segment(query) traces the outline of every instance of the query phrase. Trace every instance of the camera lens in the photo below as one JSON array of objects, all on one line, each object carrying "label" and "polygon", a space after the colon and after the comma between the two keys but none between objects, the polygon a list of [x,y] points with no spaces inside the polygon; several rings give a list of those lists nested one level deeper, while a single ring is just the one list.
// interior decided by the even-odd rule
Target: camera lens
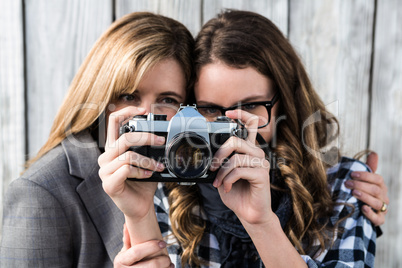
[{"label": "camera lens", "polygon": [[197,178],[205,174],[210,165],[212,157],[212,153],[209,145],[204,138],[193,132],[185,132],[179,134],[173,138],[167,147],[166,153],[167,159],[167,168],[178,177],[184,179],[192,179]]}]

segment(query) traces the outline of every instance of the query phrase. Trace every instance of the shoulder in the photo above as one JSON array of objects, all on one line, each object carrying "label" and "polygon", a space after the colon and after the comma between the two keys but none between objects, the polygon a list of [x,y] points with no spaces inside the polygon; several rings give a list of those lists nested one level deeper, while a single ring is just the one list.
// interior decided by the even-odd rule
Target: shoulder
[{"label": "shoulder", "polygon": [[55,173],[68,173],[68,163],[67,158],[63,149],[61,145],[58,145],[43,156],[35,162],[25,171],[21,177],[23,179],[27,179],[38,183],[41,179],[45,179]]},{"label": "shoulder", "polygon": [[74,188],[85,179],[91,177],[98,175],[99,166],[97,162],[97,159],[100,154],[99,148],[87,130],[70,136],[65,139],[57,146],[52,149],[31,165],[18,180],[27,180],[42,186],[48,189],[52,189],[62,187],[67,187]]},{"label": "shoulder", "polygon": [[[57,146],[31,165],[19,178],[15,179],[8,185],[5,202],[13,205],[27,203],[25,204],[40,203],[44,206],[56,206],[57,202],[54,202],[56,196],[53,192],[60,190],[60,181],[70,176],[68,172],[68,165],[66,157],[61,146]],[[52,203],[48,201],[53,200]],[[69,183],[63,183],[67,185]]]},{"label": "shoulder", "polygon": [[73,181],[70,180],[71,176],[69,172],[69,166],[67,158],[61,144],[51,150],[46,154],[34,163],[23,173],[21,177],[11,182],[10,189],[16,184],[35,184],[44,188],[50,189],[55,188],[59,184],[65,182],[71,183]]},{"label": "shoulder", "polygon": [[[62,144],[60,144],[48,152],[35,162],[18,178],[13,180],[7,187],[7,200],[18,200],[21,202],[26,199],[23,196],[29,197],[33,200],[39,201],[41,200],[59,200],[59,202],[69,201],[66,203],[71,203],[76,195],[76,189],[83,180],[79,177],[72,175],[70,171],[70,163]],[[42,205],[47,205],[46,201]]]}]

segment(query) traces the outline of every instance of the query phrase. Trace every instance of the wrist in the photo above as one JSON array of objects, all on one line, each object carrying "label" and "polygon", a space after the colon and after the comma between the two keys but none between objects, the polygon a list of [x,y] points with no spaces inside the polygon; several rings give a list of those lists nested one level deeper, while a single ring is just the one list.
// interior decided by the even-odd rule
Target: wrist
[{"label": "wrist", "polygon": [[161,240],[162,237],[157,219],[154,209],[151,209],[147,214],[142,217],[130,217],[125,214],[125,220],[127,227],[129,231],[130,237],[132,244],[137,244],[145,242],[151,240]]},{"label": "wrist", "polygon": [[153,202],[150,207],[144,208],[139,209],[141,210],[134,209],[130,212],[127,212],[127,213],[123,211],[126,221],[128,220],[132,222],[141,222],[154,219],[155,217],[155,210]]},{"label": "wrist", "polygon": [[272,212],[270,216],[265,220],[263,221],[255,222],[251,223],[240,219],[240,221],[251,237],[255,236],[256,238],[260,235],[266,235],[268,230],[268,232],[277,232],[279,232],[277,231],[283,232],[279,219],[276,214]]},{"label": "wrist", "polygon": [[[125,216],[126,225],[127,227],[131,246],[141,244],[148,241],[155,240],[161,240],[163,239],[154,209],[150,209],[149,213],[147,213],[144,217],[140,218],[136,217],[134,218]],[[161,251],[163,252],[148,256],[151,257],[156,257],[162,255],[168,256],[168,252],[166,248]]]}]

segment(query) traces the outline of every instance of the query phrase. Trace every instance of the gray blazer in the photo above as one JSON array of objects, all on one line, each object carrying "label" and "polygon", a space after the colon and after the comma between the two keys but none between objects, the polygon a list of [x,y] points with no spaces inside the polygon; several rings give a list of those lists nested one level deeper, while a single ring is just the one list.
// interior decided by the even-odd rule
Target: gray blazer
[{"label": "gray blazer", "polygon": [[95,140],[85,131],[77,135],[68,137],[59,145],[31,166],[22,176],[11,183],[8,189],[4,204],[3,229],[0,253],[0,267],[112,267],[114,258],[122,247],[122,235],[124,220],[124,216],[104,191],[98,173],[99,167],[97,161],[100,152]]}]

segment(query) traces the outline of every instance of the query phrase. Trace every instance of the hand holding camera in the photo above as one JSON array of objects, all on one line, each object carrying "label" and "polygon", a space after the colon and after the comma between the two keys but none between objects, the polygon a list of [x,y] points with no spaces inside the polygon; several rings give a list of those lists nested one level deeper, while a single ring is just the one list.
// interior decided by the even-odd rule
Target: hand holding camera
[{"label": "hand holding camera", "polygon": [[[107,138],[105,148],[105,152],[99,157],[98,161],[100,168],[99,175],[102,180],[102,185],[105,191],[126,215],[141,218],[145,216],[154,207],[153,202],[153,196],[157,187],[157,183],[127,183],[127,177],[132,178],[145,179],[150,177],[154,171],[161,171],[165,168],[163,164],[129,150],[130,146],[150,144],[161,145],[165,143],[165,138],[151,133],[127,133],[123,135],[119,135],[119,129],[123,122],[135,115],[141,115],[145,113],[144,109],[129,106],[112,113],[108,116],[107,133]],[[134,210],[132,204],[136,204]]]}]

